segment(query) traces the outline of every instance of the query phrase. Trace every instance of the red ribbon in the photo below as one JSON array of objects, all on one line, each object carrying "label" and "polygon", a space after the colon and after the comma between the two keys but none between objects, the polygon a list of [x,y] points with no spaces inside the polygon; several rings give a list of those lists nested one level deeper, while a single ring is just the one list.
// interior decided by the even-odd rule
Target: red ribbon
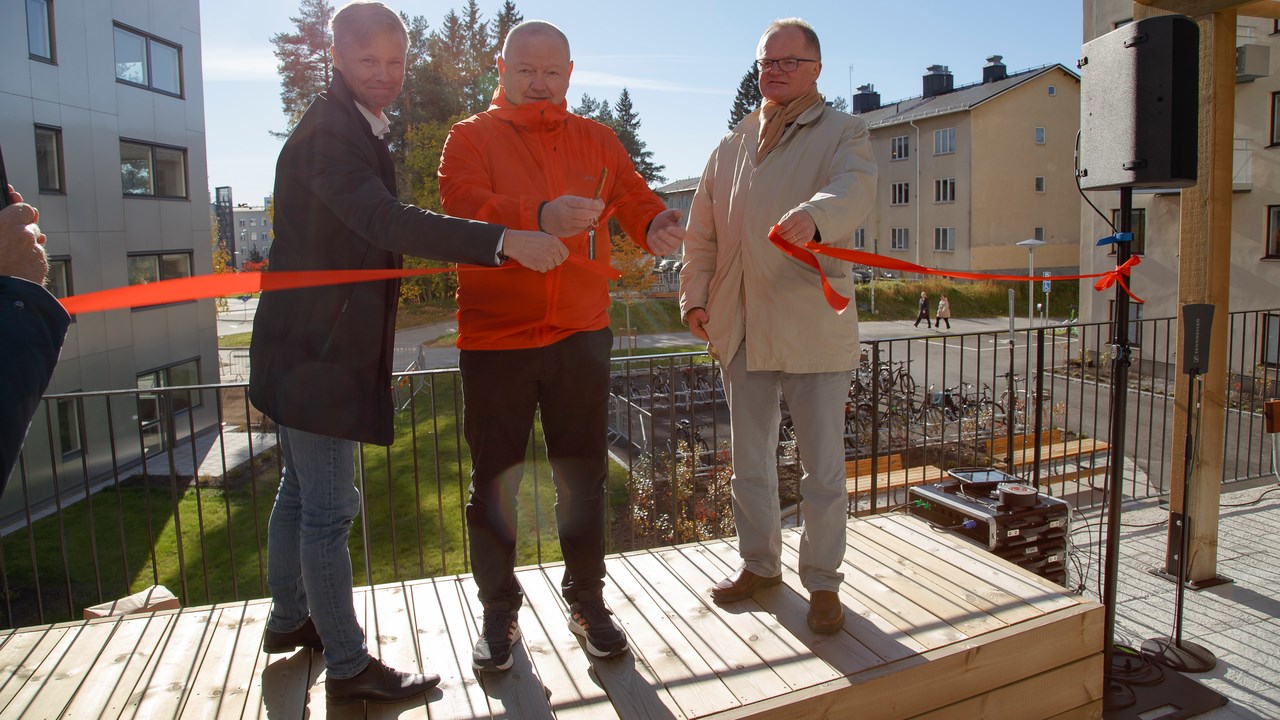
[{"label": "red ribbon", "polygon": [[[791,257],[815,269],[819,275],[823,292],[829,306],[836,310],[837,314],[841,314],[847,309],[850,299],[837,292],[830,284],[828,279],[813,253],[783,239],[780,234],[780,227],[776,225],[770,229],[769,239],[780,250]],[[807,247],[814,243],[807,243]]]},{"label": "red ribbon", "polygon": [[1022,282],[1042,280],[1058,281],[1100,278],[1095,285],[1096,290],[1103,291],[1116,284],[1137,303],[1145,303],[1142,299],[1133,294],[1125,281],[1133,267],[1141,263],[1139,256],[1132,256],[1128,261],[1112,270],[1100,273],[1042,277],[988,274],[948,270],[938,270],[906,261],[863,251],[833,247],[812,241],[800,246],[785,241],[780,234],[780,228],[776,225],[770,230],[769,238],[772,243],[786,254],[816,269],[820,275],[824,291],[829,305],[838,312],[843,312],[849,301],[832,289],[814,255],[821,255],[849,262],[887,269],[926,275],[985,281],[1018,281]]},{"label": "red ribbon", "polygon": [[[442,268],[361,270],[283,271],[228,273],[181,278],[69,296],[59,301],[70,315],[119,309],[142,307],[217,297],[240,295],[262,291],[280,290],[391,279],[454,272],[458,270],[502,270],[520,266],[511,263],[498,267],[469,266]],[[591,261],[580,255],[570,254],[566,261],[586,270],[611,280],[621,277],[621,273],[607,264]]]}]

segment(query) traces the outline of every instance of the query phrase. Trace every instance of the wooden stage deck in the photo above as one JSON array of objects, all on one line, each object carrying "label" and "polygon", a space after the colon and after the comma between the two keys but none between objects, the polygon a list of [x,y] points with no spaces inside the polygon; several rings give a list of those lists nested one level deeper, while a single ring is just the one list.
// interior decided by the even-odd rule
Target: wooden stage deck
[{"label": "wooden stage deck", "polygon": [[[706,590],[738,564],[733,538],[609,556],[606,599],[629,636],[632,652],[609,661],[592,661],[567,626],[558,565],[522,568],[518,573],[528,598],[520,616],[524,638],[510,672],[478,681],[469,660],[481,613],[470,576],[452,576],[360,589],[355,596],[372,652],[400,669],[424,665],[444,678],[424,704],[325,706],[321,654],[263,655],[259,645],[270,602],[261,600],[8,631],[0,636],[0,718],[328,718],[697,718],[1101,718],[1103,608],[904,514],[850,520],[842,600],[848,613],[843,633],[817,636],[806,627],[807,596],[790,568],[783,585],[723,608],[712,603]],[[786,531],[785,566],[795,568],[799,533]]]}]

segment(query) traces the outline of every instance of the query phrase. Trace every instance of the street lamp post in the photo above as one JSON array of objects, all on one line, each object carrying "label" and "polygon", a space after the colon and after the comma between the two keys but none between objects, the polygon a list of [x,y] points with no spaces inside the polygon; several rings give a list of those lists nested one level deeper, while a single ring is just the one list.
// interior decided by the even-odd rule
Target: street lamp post
[{"label": "street lamp post", "polygon": [[1027,248],[1029,255],[1029,271],[1028,275],[1029,279],[1028,292],[1028,326],[1029,328],[1033,325],[1034,311],[1035,277],[1034,262],[1034,250],[1039,246],[1045,244],[1045,241],[1033,238],[1017,242],[1017,245]]}]

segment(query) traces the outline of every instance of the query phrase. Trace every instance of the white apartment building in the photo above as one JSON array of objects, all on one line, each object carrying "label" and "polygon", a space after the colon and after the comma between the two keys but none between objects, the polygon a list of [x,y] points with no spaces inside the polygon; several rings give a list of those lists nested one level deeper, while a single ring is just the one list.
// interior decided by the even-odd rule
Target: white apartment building
[{"label": "white apartment building", "polygon": [[[0,5],[0,139],[10,181],[39,210],[52,261],[51,290],[61,296],[212,272],[198,0],[4,0]],[[186,385],[218,381],[214,301],[203,300],[135,310],[118,310],[75,317],[48,393]],[[51,497],[55,483],[63,495],[82,491],[87,482],[111,469],[111,447],[82,447],[81,423],[95,429],[82,435],[105,445],[108,422],[115,434],[118,465],[136,460],[143,445],[149,454],[173,442],[161,422],[161,398],[145,394],[112,402],[109,418],[103,404],[66,399],[49,403],[37,414],[26,444],[26,481],[32,504]],[[207,392],[181,401],[178,435],[216,423],[215,397]],[[20,492],[0,498],[0,518],[22,504]]]}]

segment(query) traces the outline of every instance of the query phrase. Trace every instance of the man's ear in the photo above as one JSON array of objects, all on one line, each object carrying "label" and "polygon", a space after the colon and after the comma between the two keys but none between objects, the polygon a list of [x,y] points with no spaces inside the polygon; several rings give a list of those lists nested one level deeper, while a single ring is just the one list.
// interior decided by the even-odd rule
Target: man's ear
[{"label": "man's ear", "polygon": [[329,51],[334,67],[340,70],[342,69],[342,63],[339,56],[339,52],[337,49],[336,44],[330,46]]}]

